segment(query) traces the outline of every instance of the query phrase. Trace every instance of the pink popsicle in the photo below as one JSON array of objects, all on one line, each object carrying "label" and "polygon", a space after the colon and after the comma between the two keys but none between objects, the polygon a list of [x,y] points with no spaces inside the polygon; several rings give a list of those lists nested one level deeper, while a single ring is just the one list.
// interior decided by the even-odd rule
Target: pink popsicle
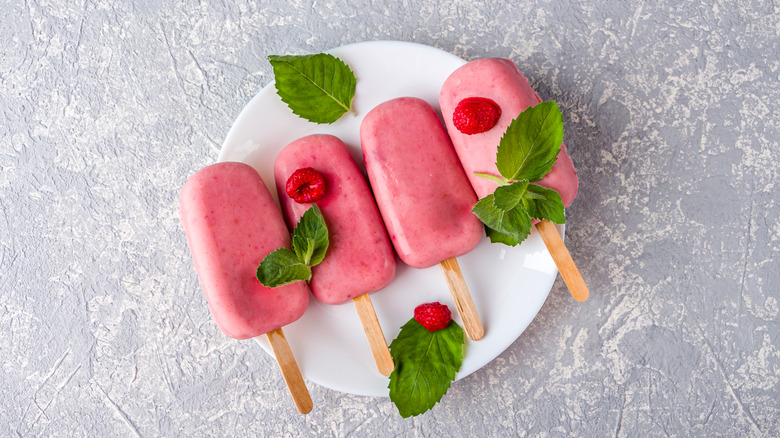
[{"label": "pink popsicle", "polygon": [[308,289],[304,281],[275,288],[266,288],[256,278],[257,267],[266,255],[280,247],[289,247],[290,236],[281,214],[258,173],[250,166],[242,163],[226,162],[207,166],[190,177],[180,192],[180,214],[197,275],[212,314],[219,328],[227,335],[236,339],[245,339],[267,334],[299,412],[308,413],[311,409],[311,400],[291,352],[280,327],[295,321],[303,315],[308,303]]},{"label": "pink popsicle", "polygon": [[[381,214],[396,252],[405,263],[413,267],[424,268],[440,263],[448,280],[461,274],[454,257],[467,253],[477,245],[483,235],[483,226],[477,217],[470,211],[477,200],[444,128],[430,104],[418,98],[405,97],[384,102],[370,111],[361,124],[360,135],[367,172]],[[449,283],[467,333],[473,339],[480,339],[484,333],[464,281],[456,285]]]},{"label": "pink popsicle", "polygon": [[324,176],[326,189],[324,197],[316,202],[328,226],[330,242],[328,254],[320,264],[314,267],[310,287],[314,296],[325,304],[341,304],[354,299],[381,374],[389,375],[394,366],[385,339],[368,295],[387,286],[395,276],[395,258],[380,215],[368,186],[345,144],[339,138],[329,135],[311,135],[297,140],[285,147],[275,159],[274,172],[279,199],[289,227],[293,228],[310,205],[296,202],[286,193],[285,186],[288,179],[299,168],[312,168]]},{"label": "pink popsicle", "polygon": [[[454,71],[443,84],[440,94],[440,102],[442,115],[454,147],[477,195],[481,198],[490,194],[496,189],[497,183],[475,175],[475,172],[487,173],[499,175],[495,165],[496,153],[500,140],[510,123],[525,109],[542,101],[531,88],[527,80],[511,60],[500,58],[485,58],[472,61]],[[460,132],[453,124],[453,112],[459,101],[469,97],[483,97],[494,101],[501,109],[501,116],[493,128],[483,133],[468,135]],[[578,187],[578,178],[571,160],[563,144],[557,160],[552,170],[538,183],[559,193],[565,206],[569,206],[576,196]]]},{"label": "pink popsicle", "polygon": [[[486,58],[472,61],[454,71],[443,84],[440,94],[440,103],[444,120],[456,151],[478,196],[483,197],[493,193],[497,186],[496,182],[477,176],[476,172],[500,176],[495,164],[497,150],[500,140],[510,123],[524,110],[541,102],[540,98],[531,88],[527,80],[511,60],[500,58]],[[485,132],[469,135],[460,132],[453,124],[453,113],[459,102],[468,97],[478,97],[490,99],[500,107],[501,115],[494,127]],[[563,242],[552,224],[546,221],[536,222],[536,226],[555,261],[561,274],[575,299],[583,302],[589,295],[587,287]],[[564,206],[569,206],[576,196],[578,188],[578,178],[571,159],[567,154],[565,145],[561,145],[561,150],[552,169],[538,184],[557,191],[561,197]]]},{"label": "pink popsicle", "polygon": [[311,135],[292,142],[281,151],[274,164],[274,172],[279,199],[289,227],[294,227],[311,204],[298,204],[284,192],[286,182],[296,169],[311,167],[323,175],[326,187],[325,196],[316,203],[321,210],[328,226],[330,241],[328,256],[321,263],[313,268],[313,277],[309,284],[314,296],[325,304],[342,304],[358,296],[380,290],[391,282],[395,274],[395,259],[383,223],[365,179],[343,142],[336,137],[328,135]]}]

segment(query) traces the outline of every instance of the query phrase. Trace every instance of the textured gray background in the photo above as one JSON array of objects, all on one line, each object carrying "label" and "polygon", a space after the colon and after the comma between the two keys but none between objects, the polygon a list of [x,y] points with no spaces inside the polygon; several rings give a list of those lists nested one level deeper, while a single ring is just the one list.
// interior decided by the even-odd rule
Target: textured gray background
[{"label": "textured gray background", "polygon": [[[351,5],[333,1],[208,2],[72,2],[68,5],[26,0],[0,6],[0,436],[667,436],[780,436],[780,205],[778,167],[780,160],[780,11],[774,1],[652,2],[490,2],[489,6],[461,0],[449,2],[355,0]],[[315,410],[307,416],[296,414],[274,361],[254,344],[226,339],[212,322],[192,269],[177,213],[178,189],[192,172],[215,161],[225,134],[242,107],[272,78],[265,55],[313,53],[344,44],[380,38],[429,44],[468,59],[491,56],[512,57],[543,98],[558,100],[567,121],[566,142],[581,178],[581,192],[568,212],[568,245],[592,289],[590,301],[574,303],[559,279],[531,327],[499,358],[454,386],[434,410],[416,419],[401,419],[388,399],[350,396],[310,384]]]}]

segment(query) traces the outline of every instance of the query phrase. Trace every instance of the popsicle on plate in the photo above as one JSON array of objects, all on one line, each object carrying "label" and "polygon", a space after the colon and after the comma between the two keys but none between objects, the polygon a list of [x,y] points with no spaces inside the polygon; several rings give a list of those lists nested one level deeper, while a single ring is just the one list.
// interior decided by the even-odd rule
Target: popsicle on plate
[{"label": "popsicle on plate", "polygon": [[373,109],[365,116],[360,128],[360,136],[367,173],[381,214],[393,245],[400,258],[411,267],[424,268],[440,263],[443,269],[469,338],[476,340],[484,337],[484,331],[455,258],[472,250],[483,236],[483,225],[470,210],[477,200],[444,128],[430,104],[418,98],[404,97],[384,102]]},{"label": "popsicle on plate", "polygon": [[290,246],[290,234],[272,197],[256,170],[249,165],[235,162],[225,162],[211,165],[199,170],[188,179],[180,192],[180,215],[199,281],[204,292],[211,312],[218,326],[226,335],[240,340],[267,334],[297,408],[301,413],[308,413],[312,407],[312,402],[301,375],[281,328],[302,316],[308,304],[308,288],[303,281],[275,288],[266,288],[256,278],[257,267],[266,255],[278,248]]},{"label": "popsicle on plate", "polygon": [[319,175],[325,185],[321,197],[315,201],[328,225],[330,243],[328,253],[324,260],[314,267],[309,285],[314,296],[322,302],[328,304],[340,304],[353,300],[355,304],[379,370],[383,375],[389,375],[393,369],[393,363],[383,334],[368,294],[378,291],[388,285],[394,277],[396,268],[395,259],[386,231],[366,181],[345,144],[336,136],[315,134],[301,138],[287,145],[275,159],[274,172],[279,200],[289,227],[293,228],[311,205],[305,198],[298,202],[288,192],[289,188],[294,197],[303,184],[311,184],[296,176],[303,174]]},{"label": "popsicle on plate", "polygon": [[[477,172],[499,175],[495,162],[498,145],[508,126],[522,111],[542,102],[512,60],[500,58],[486,58],[472,61],[455,70],[445,81],[440,92],[440,103],[442,115],[454,147],[477,195],[481,198],[494,192],[497,186],[496,182],[477,176]],[[545,220],[535,225],[542,236],[571,292],[577,300],[584,301],[588,295],[587,287],[553,225]],[[571,159],[567,153],[565,145],[561,145],[561,150],[552,169],[538,184],[554,190],[560,195],[564,206],[569,206],[576,196],[578,188],[578,178]],[[476,99],[489,107],[491,103],[497,107],[500,114],[494,126],[482,132],[472,133],[462,127],[458,129],[454,115],[459,104],[465,104]]]}]

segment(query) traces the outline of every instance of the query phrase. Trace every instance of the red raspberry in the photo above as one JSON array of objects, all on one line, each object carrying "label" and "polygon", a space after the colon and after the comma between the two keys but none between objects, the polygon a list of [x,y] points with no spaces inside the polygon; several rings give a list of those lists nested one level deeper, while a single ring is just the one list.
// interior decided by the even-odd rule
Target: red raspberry
[{"label": "red raspberry", "polygon": [[487,98],[475,97],[469,97],[460,101],[456,107],[453,114],[453,124],[459,131],[465,134],[470,135],[481,133],[490,130],[497,122],[501,115],[501,109],[495,102]]},{"label": "red raspberry", "polygon": [[447,327],[452,320],[451,313],[448,307],[438,302],[432,302],[419,305],[414,309],[414,319],[430,332],[433,332]]},{"label": "red raspberry", "polygon": [[312,203],[321,199],[325,194],[325,185],[324,176],[314,169],[309,167],[297,169],[288,179],[285,186],[286,192],[292,199],[299,203]]}]

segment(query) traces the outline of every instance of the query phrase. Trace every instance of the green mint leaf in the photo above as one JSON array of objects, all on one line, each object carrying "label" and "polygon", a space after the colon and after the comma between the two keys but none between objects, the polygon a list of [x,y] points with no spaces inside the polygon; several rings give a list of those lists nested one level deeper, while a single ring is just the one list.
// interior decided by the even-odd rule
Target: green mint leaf
[{"label": "green mint leaf", "polygon": [[508,246],[515,246],[521,243],[523,240],[518,240],[515,236],[497,231],[493,229],[486,226],[485,228],[487,236],[490,238],[491,243],[500,243],[504,244]]},{"label": "green mint leaf", "polygon": [[495,199],[495,195],[491,194],[479,200],[472,210],[487,227],[502,233],[510,235],[513,239],[521,242],[530,234],[532,223],[532,219],[522,204],[517,204],[513,208],[506,210],[499,208],[496,204]]},{"label": "green mint leaf", "polygon": [[280,248],[267,255],[257,269],[257,278],[265,287],[275,287],[301,280],[308,281],[312,278],[311,267],[321,263],[326,254],[329,245],[328,230],[320,209],[314,204],[303,215],[293,231],[292,236],[292,250],[285,248]]},{"label": "green mint leaf", "polygon": [[496,165],[501,175],[510,180],[520,180],[537,181],[541,179],[550,171],[556,160],[563,137],[563,119],[556,102],[550,101],[540,103],[523,111],[517,118],[512,121],[500,141],[497,152]]},{"label": "green mint leaf", "polygon": [[448,327],[431,333],[413,318],[403,326],[397,338],[393,340],[389,347],[395,364],[395,370],[391,373],[389,385],[390,398],[398,409],[401,416],[405,418],[421,414],[432,408],[448,390],[462,364],[465,344],[464,332],[458,324],[452,321]]},{"label": "green mint leaf", "polygon": [[315,54],[300,56],[284,56],[270,55],[268,59],[273,68],[277,93],[283,102],[287,104],[294,114],[315,123],[332,123],[339,119],[343,114],[350,110],[356,87],[356,79],[354,73],[343,61],[329,54]]},{"label": "green mint leaf", "polygon": [[493,194],[494,196],[494,203],[497,208],[507,211],[513,209],[522,202],[525,196],[527,188],[529,184],[528,181],[518,181],[514,183],[497,187]]},{"label": "green mint leaf", "polygon": [[257,269],[257,278],[265,287],[275,287],[291,283],[302,280],[307,281],[311,278],[311,269],[300,261],[295,253],[286,248],[279,248],[266,256]]},{"label": "green mint leaf", "polygon": [[535,184],[528,184],[525,197],[529,206],[528,211],[533,218],[541,220],[545,219],[557,224],[564,224],[565,220],[564,207],[559,194],[554,190]]},{"label": "green mint leaf", "polygon": [[302,216],[292,233],[292,248],[299,261],[310,267],[316,266],[325,258],[329,244],[328,229],[323,216],[320,210],[316,205],[312,205]]}]

